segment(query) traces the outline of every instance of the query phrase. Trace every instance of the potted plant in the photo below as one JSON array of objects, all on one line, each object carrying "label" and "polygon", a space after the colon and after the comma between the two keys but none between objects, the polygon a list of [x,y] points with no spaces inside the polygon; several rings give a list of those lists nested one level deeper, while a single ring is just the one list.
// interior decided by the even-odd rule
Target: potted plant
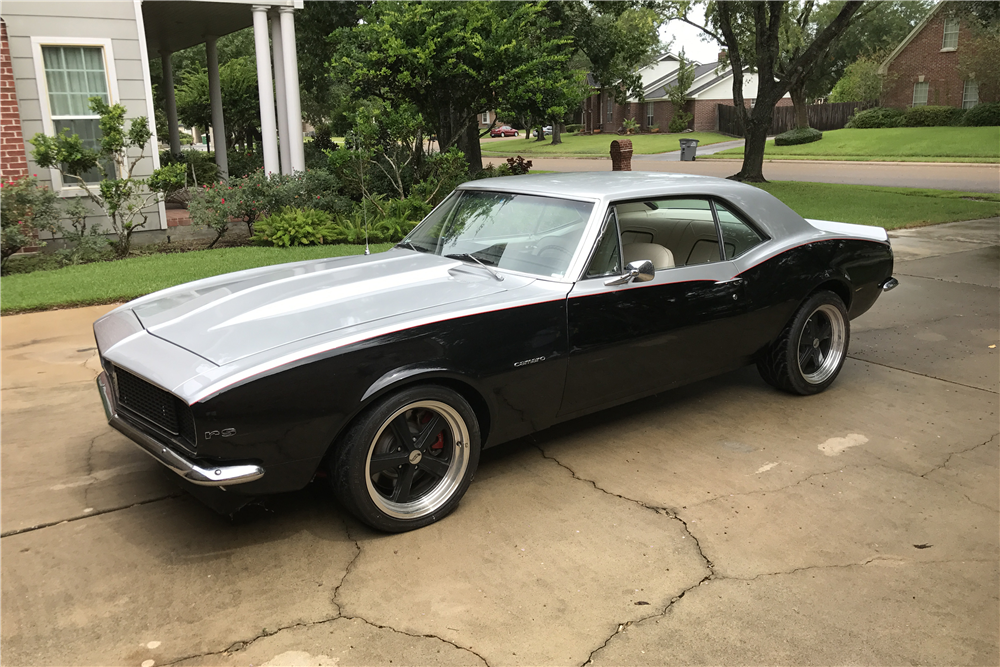
[{"label": "potted plant", "polygon": [[648,129],[650,133],[658,133],[659,129],[658,125],[653,125],[648,127]]},{"label": "potted plant", "polygon": [[626,135],[630,135],[636,132],[639,127],[639,123],[634,119],[628,118],[623,121],[623,127]]},{"label": "potted plant", "polygon": [[603,131],[599,128],[595,128],[592,132],[594,133],[592,134],[599,134]]}]

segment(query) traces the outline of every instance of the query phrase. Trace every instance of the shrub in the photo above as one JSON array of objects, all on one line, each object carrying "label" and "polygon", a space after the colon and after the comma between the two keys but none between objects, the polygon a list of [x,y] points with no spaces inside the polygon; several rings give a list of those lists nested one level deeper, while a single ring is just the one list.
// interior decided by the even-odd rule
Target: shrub
[{"label": "shrub", "polygon": [[795,145],[810,143],[822,139],[822,132],[813,128],[796,128],[780,134],[775,137],[774,142],[776,146]]},{"label": "shrub", "polygon": [[235,199],[233,195],[231,186],[221,183],[213,183],[197,189],[188,206],[188,211],[193,224],[210,228],[216,232],[216,236],[208,247],[212,248],[227,231],[232,220],[236,215]]},{"label": "shrub", "polygon": [[528,174],[532,165],[532,161],[528,160],[524,160],[522,156],[519,155],[515,158],[507,158],[506,162],[511,174],[514,175],[521,175]]},{"label": "shrub", "polygon": [[61,228],[63,248],[54,253],[60,266],[64,266],[88,263],[106,259],[110,253],[110,242],[97,228],[92,226],[88,228],[87,221],[90,211],[83,202],[81,197],[76,197],[65,212],[70,221],[70,228]]},{"label": "shrub", "polygon": [[565,127],[565,131],[569,133],[574,133],[582,131],[583,125],[581,124],[566,124]]},{"label": "shrub", "polygon": [[161,166],[166,166],[174,164],[186,164],[186,170],[185,178],[188,188],[210,184],[218,180],[219,171],[212,154],[202,151],[192,149],[190,150],[183,150],[179,153],[175,154],[168,150],[162,151],[160,155]]},{"label": "shrub", "polygon": [[1000,126],[1000,102],[992,103],[981,103],[968,110],[960,123],[964,126]]},{"label": "shrub", "polygon": [[319,245],[330,241],[334,230],[333,220],[328,213],[316,209],[294,208],[285,208],[276,213],[258,221],[252,240],[257,244],[284,247],[307,245]]},{"label": "shrub", "polygon": [[901,126],[910,127],[922,127],[945,126],[952,125],[955,117],[959,110],[953,107],[943,106],[915,106],[907,109],[904,114],[902,119]]},{"label": "shrub", "polygon": [[56,231],[59,218],[58,202],[60,198],[46,187],[40,187],[34,177],[25,177],[0,184],[0,244],[0,267],[5,267],[9,257],[24,247],[45,245],[37,239],[37,232],[42,231]]},{"label": "shrub", "polygon": [[634,119],[628,118],[623,121],[623,128],[626,135],[632,134],[633,132],[637,131],[639,127],[639,123]]},{"label": "shrub", "polygon": [[899,109],[884,107],[874,107],[874,108],[858,111],[849,119],[846,128],[863,129],[898,127],[903,117],[903,111]]},{"label": "shrub", "polygon": [[682,111],[677,111],[671,120],[668,127],[670,133],[676,133],[681,132],[688,128],[689,123],[693,118],[693,113]]},{"label": "shrub", "polygon": [[243,177],[251,174],[257,170],[263,169],[263,154],[255,149],[245,150],[238,150],[234,148],[227,151],[227,155],[229,175],[230,179]]}]

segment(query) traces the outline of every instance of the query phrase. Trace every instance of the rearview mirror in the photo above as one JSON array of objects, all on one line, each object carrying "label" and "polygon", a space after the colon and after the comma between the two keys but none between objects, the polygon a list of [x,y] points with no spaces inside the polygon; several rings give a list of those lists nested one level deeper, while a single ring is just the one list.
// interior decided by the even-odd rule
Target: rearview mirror
[{"label": "rearview mirror", "polygon": [[644,282],[652,280],[655,275],[655,270],[652,261],[648,260],[639,260],[628,264],[623,275],[619,277],[605,282],[605,286],[614,286],[626,284],[632,282]]}]

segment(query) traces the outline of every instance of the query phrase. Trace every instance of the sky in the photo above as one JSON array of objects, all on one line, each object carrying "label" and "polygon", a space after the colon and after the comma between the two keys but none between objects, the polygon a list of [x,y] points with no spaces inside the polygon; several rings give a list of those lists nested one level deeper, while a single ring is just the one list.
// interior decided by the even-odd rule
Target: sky
[{"label": "sky", "polygon": [[[700,63],[716,62],[720,46],[713,41],[707,42],[702,41],[699,36],[703,34],[700,30],[681,21],[673,20],[660,27],[660,37],[666,44],[673,36],[674,42],[670,49],[672,53],[678,54],[683,46],[687,56]],[[699,4],[691,8],[689,18],[696,23],[704,20],[704,7]]]}]

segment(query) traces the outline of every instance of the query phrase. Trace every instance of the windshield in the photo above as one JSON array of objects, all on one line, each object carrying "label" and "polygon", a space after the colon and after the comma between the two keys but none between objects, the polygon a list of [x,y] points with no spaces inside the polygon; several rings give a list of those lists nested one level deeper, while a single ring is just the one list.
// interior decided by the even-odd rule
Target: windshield
[{"label": "windshield", "polygon": [[455,192],[407,236],[400,245],[421,251],[487,265],[493,267],[548,277],[564,278],[594,205],[593,203],[531,195],[495,192],[461,190]]}]

